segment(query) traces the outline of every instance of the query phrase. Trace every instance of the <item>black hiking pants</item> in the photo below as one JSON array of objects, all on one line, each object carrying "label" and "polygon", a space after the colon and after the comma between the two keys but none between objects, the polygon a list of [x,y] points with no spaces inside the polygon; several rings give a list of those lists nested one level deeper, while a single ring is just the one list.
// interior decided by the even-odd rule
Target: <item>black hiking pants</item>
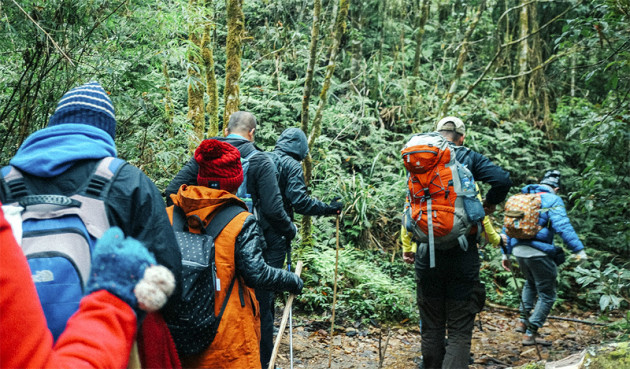
[{"label": "black hiking pants", "polygon": [[[274,338],[273,334],[274,326],[274,312],[275,294],[273,291],[262,289],[255,289],[255,293],[260,307],[261,331],[260,354],[262,368],[267,368],[272,354],[274,343]],[[271,266],[277,268],[283,268],[287,251],[287,243],[284,237],[270,229],[264,231],[264,236],[267,246],[263,253],[263,257],[266,263]]]},{"label": "black hiking pants", "polygon": [[470,240],[468,250],[464,251],[458,246],[442,251],[436,250],[436,268],[429,268],[428,251],[426,246],[419,247],[415,265],[418,303],[422,325],[421,329],[423,362],[426,369],[452,368],[457,369],[468,368],[473,327],[476,314],[482,309],[485,302],[485,290],[479,280],[479,269],[480,263],[477,249],[474,240]]}]

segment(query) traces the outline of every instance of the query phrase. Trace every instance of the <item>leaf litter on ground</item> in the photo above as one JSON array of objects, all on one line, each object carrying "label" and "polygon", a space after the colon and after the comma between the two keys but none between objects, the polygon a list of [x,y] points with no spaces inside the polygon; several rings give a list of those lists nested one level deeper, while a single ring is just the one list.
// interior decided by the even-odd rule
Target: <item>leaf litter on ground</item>
[{"label": "leaf litter on ground", "polygon": [[[363,368],[372,369],[386,368],[393,369],[410,369],[417,368],[421,358],[421,339],[418,324],[410,321],[398,325],[366,326],[349,323],[345,325],[336,321],[334,338],[330,338],[330,322],[316,319],[307,319],[294,313],[293,334],[293,369],[320,369],[324,368],[345,369]],[[588,347],[596,345],[607,339],[599,326],[570,321],[550,319],[539,332],[544,339],[552,341],[554,345],[547,347],[521,346],[522,334],[515,332],[518,313],[510,310],[487,307],[478,315],[473,334],[471,351],[474,361],[470,369],[518,367],[530,363],[556,361],[581,352]],[[289,328],[284,333],[276,363],[277,368],[290,369]],[[381,364],[379,349],[383,350],[386,341],[387,345]],[[329,367],[330,348],[331,342],[333,347],[331,364]]]}]

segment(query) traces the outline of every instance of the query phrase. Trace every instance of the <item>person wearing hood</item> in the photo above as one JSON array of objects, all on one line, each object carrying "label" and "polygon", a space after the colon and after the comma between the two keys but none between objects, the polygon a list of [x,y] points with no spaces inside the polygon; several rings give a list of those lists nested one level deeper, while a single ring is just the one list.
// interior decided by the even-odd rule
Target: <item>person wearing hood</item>
[{"label": "person wearing hood", "polygon": [[[107,93],[98,82],[89,82],[67,92],[58,103],[56,110],[49,120],[48,126],[33,133],[25,140],[7,166],[3,168],[0,178],[0,203],[9,204],[18,201],[4,179],[11,172],[19,172],[30,194],[62,195],[70,196],[79,192],[103,159],[118,156],[115,144],[116,121],[114,107]],[[119,159],[120,164],[112,177],[109,189],[103,189],[104,209],[110,227],[118,226],[126,236],[139,240],[155,256],[157,263],[166,267],[173,273],[178,286],[181,279],[181,254],[164,208],[164,202],[155,184],[139,169]],[[174,297],[180,292],[177,287]],[[165,308],[170,306],[170,301]]]},{"label": "person wearing hood", "polygon": [[552,308],[557,296],[556,287],[557,267],[552,257],[556,253],[554,245],[554,236],[557,232],[565,243],[579,259],[587,259],[582,243],[570,222],[563,201],[557,194],[561,187],[560,183],[561,173],[557,170],[550,170],[545,173],[539,184],[531,184],[522,188],[521,193],[540,194],[541,206],[538,222],[541,228],[533,239],[518,239],[507,236],[504,229],[502,235],[506,240],[506,245],[503,257],[502,265],[505,270],[510,270],[510,256],[514,254],[525,278],[520,305],[520,318],[515,331],[524,333],[522,344],[526,346],[537,344],[548,346],[552,343],[539,338],[538,331],[543,325]]},{"label": "person wearing hood", "polygon": [[[288,128],[282,132],[276,143],[274,150],[266,153],[275,165],[277,171],[278,183],[284,208],[292,221],[295,213],[312,216],[340,214],[343,205],[339,200],[334,200],[327,204],[309,195],[305,182],[301,162],[307,155],[309,150],[306,136],[300,128]],[[275,296],[272,291],[260,289],[255,292],[261,305],[261,356],[263,368],[267,368],[273,349],[274,303]],[[267,248],[265,252],[265,259],[271,265],[278,268],[282,268],[287,254],[290,250],[290,240],[283,239],[281,234],[270,228],[265,233]]]},{"label": "person wearing hood", "polygon": [[[277,291],[288,291],[295,294],[300,294],[304,283],[296,274],[269,265],[265,262],[261,245],[262,236],[255,216],[245,210],[232,219],[215,240],[215,259],[217,270],[217,277],[221,282],[221,287],[217,292],[215,303],[215,314],[222,305],[232,279],[237,278],[237,283],[230,296],[218,328],[218,332],[210,346],[200,354],[181,358],[183,367],[206,368],[241,368],[246,369],[260,367],[260,310],[253,288]],[[197,215],[201,220],[205,229],[220,209],[229,204],[235,204],[247,210],[245,203],[235,195],[243,180],[243,174],[239,151],[229,143],[213,139],[203,141],[196,150],[194,156],[199,168],[196,181],[198,185],[181,185],[177,193],[170,196],[172,203],[181,208],[186,215]],[[172,206],[166,209],[172,220],[173,210]]]}]

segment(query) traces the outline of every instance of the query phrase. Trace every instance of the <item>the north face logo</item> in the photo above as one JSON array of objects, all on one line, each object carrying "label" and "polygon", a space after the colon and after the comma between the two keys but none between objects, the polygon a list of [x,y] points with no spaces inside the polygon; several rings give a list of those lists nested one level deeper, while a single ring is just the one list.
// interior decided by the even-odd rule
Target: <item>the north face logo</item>
[{"label": "the north face logo", "polygon": [[49,270],[38,270],[35,275],[32,276],[33,280],[35,283],[42,282],[49,282],[54,280],[54,274]]}]

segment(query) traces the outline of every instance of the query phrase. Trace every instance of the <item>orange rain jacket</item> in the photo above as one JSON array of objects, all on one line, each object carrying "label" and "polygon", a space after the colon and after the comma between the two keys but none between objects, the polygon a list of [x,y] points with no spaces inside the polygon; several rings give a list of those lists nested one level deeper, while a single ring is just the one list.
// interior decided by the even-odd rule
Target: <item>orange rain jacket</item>
[{"label": "orange rain jacket", "polygon": [[[301,281],[295,274],[268,266],[262,259],[261,234],[254,216],[246,211],[236,216],[223,230],[215,240],[215,261],[217,269],[217,276],[220,280],[221,290],[217,291],[215,303],[215,314],[219,313],[232,279],[236,277],[237,281],[230,296],[216,335],[211,345],[201,354],[181,358],[184,368],[242,369],[260,368],[260,322],[259,307],[253,288],[259,287],[274,290],[294,290],[301,286]],[[246,208],[245,204],[236,196],[225,191],[201,186],[192,186],[182,185],[177,194],[170,195],[173,203],[183,209],[185,215],[197,215],[207,225],[221,207],[229,203],[237,203]],[[173,207],[168,207],[167,211],[172,223]]]}]

